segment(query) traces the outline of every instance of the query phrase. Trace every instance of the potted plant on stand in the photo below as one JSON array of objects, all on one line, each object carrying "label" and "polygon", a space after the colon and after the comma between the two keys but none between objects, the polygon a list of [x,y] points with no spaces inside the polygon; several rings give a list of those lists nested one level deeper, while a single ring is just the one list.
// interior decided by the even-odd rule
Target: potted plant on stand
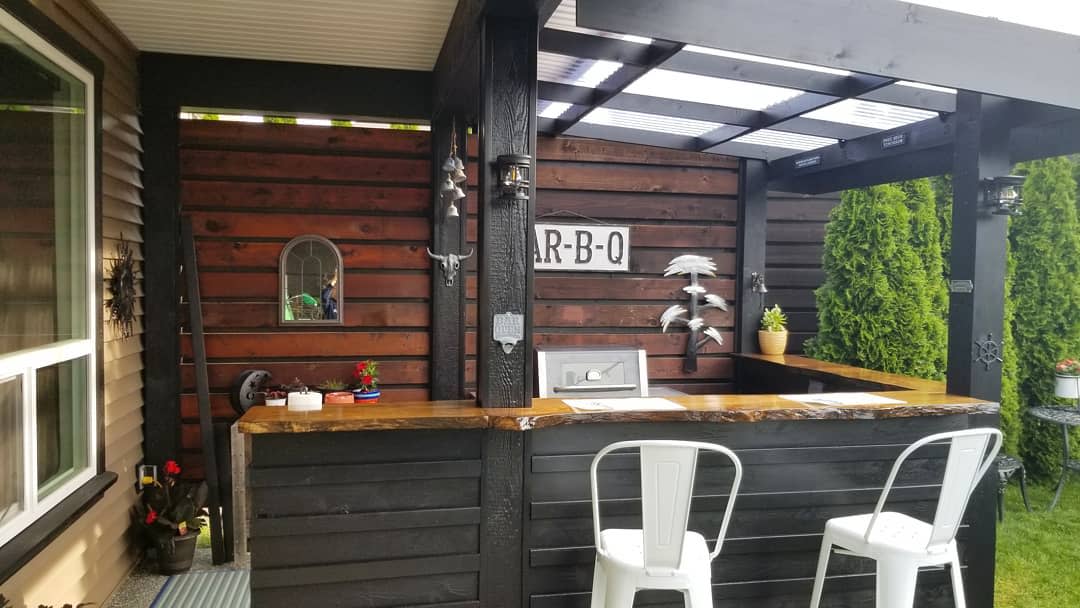
[{"label": "potted plant on stand", "polygon": [[1055,367],[1055,396],[1060,398],[1077,400],[1076,403],[1080,406],[1080,361],[1069,358],[1057,363]]},{"label": "potted plant on stand", "polygon": [[164,476],[162,481],[152,478],[144,479],[139,503],[132,510],[137,527],[155,550],[160,572],[165,575],[186,572],[191,566],[199,533],[203,523],[202,518],[208,495],[208,488],[205,482],[192,483],[179,480],[181,469],[174,459],[163,464]]},{"label": "potted plant on stand", "polygon": [[778,305],[774,305],[771,309],[765,309],[761,321],[761,328],[758,332],[760,350],[762,354],[771,355],[781,355],[785,352],[788,339],[788,332],[786,328],[787,320],[786,316]]},{"label": "potted plant on stand", "polygon": [[378,362],[371,360],[367,360],[356,364],[353,375],[356,382],[353,392],[356,404],[376,404],[382,392],[378,388]]}]

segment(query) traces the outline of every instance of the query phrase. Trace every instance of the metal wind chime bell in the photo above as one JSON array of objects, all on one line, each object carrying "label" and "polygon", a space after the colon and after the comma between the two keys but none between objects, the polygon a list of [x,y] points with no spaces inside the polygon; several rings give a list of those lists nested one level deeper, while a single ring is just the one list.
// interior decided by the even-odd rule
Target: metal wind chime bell
[{"label": "metal wind chime bell", "polygon": [[447,175],[441,186],[441,195],[450,202],[446,212],[446,217],[458,218],[460,214],[455,202],[466,198],[466,194],[459,184],[463,184],[467,179],[464,169],[464,163],[457,155],[457,131],[455,125],[452,129],[450,154],[441,166],[442,171]]}]

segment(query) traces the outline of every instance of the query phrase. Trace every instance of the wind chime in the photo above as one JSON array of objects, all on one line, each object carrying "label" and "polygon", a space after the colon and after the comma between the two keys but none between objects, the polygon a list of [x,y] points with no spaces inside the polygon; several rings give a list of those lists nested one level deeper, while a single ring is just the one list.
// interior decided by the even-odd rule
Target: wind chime
[{"label": "wind chime", "polygon": [[[711,258],[697,255],[681,255],[671,260],[663,276],[689,275],[691,283],[681,289],[689,296],[689,309],[678,304],[670,306],[660,316],[661,329],[665,334],[672,323],[678,323],[686,325],[690,331],[688,339],[683,369],[687,372],[697,371],[697,352],[712,339],[719,345],[723,345],[723,338],[718,330],[711,326],[707,327],[701,315],[704,309],[712,308],[723,311],[728,310],[728,304],[721,296],[708,293],[705,287],[698,282],[699,276],[715,277],[716,267]],[[704,334],[705,338],[699,338],[699,334]]]},{"label": "wind chime", "polygon": [[465,192],[459,185],[467,181],[467,177],[464,171],[464,164],[457,154],[457,131],[455,122],[452,126],[450,153],[440,169],[447,175],[441,186],[441,196],[449,202],[446,212],[446,218],[456,218],[460,216],[456,202],[467,197]]}]

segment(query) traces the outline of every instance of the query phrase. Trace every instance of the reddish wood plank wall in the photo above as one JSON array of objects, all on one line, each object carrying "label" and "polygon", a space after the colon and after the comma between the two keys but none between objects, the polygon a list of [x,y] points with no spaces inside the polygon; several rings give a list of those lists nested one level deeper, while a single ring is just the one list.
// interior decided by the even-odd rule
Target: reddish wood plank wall
[{"label": "reddish wood plank wall", "polygon": [[765,299],[766,305],[778,304],[788,313],[790,333],[789,352],[802,353],[804,341],[817,334],[817,312],[814,290],[825,281],[821,266],[825,229],[830,210],[839,203],[839,193],[814,196],[771,192],[768,199],[766,266],[766,280],[769,291]]},{"label": "reddish wood plank wall", "polygon": [[[268,369],[279,382],[298,377],[310,384],[337,377],[349,382],[353,363],[371,357],[381,361],[385,401],[428,399],[430,264],[424,250],[430,238],[430,138],[428,132],[199,121],[181,121],[181,211],[192,218],[198,256],[213,412],[220,419],[234,419],[227,392],[236,375],[247,368]],[[344,327],[281,327],[278,323],[278,259],[283,246],[292,238],[309,232],[331,238],[341,251],[345,263],[343,315]],[[190,473],[201,474],[200,442],[190,335],[186,326],[181,331],[182,440]]]}]

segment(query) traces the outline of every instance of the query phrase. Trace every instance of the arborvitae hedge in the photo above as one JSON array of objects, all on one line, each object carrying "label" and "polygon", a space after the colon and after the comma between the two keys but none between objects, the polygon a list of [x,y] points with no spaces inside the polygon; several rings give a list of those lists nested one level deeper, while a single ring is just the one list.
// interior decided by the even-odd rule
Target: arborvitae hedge
[{"label": "arborvitae hedge", "polygon": [[857,365],[872,369],[927,378],[941,377],[936,362],[941,347],[931,327],[940,319],[935,313],[924,267],[912,244],[911,219],[903,189],[895,184],[845,191],[839,205],[832,211],[827,229],[823,265],[827,282],[816,291],[819,314],[819,334],[806,345],[806,352],[815,358]]},{"label": "arborvitae hedge", "polygon": [[[1068,158],[1055,158],[1029,163],[1021,168],[1027,173],[1024,195],[1023,215],[1013,218],[1010,229],[1010,243],[1015,266],[1010,298],[1015,308],[1014,330],[1015,348],[1019,360],[1017,380],[1027,406],[1053,403],[1053,366],[1059,359],[1080,354],[1080,228],[1076,205],[1077,186],[1072,173],[1073,167]],[[1060,432],[1057,427],[1039,423],[1025,416],[1021,452],[1030,471],[1038,476],[1056,471],[1060,458]]]},{"label": "arborvitae hedge", "polygon": [[941,229],[936,207],[935,195],[929,179],[919,179],[899,183],[906,196],[905,202],[911,217],[911,243],[922,264],[934,317],[927,320],[927,340],[933,348],[934,377],[944,378],[947,365],[947,346],[948,290],[944,273],[941,246]]}]

